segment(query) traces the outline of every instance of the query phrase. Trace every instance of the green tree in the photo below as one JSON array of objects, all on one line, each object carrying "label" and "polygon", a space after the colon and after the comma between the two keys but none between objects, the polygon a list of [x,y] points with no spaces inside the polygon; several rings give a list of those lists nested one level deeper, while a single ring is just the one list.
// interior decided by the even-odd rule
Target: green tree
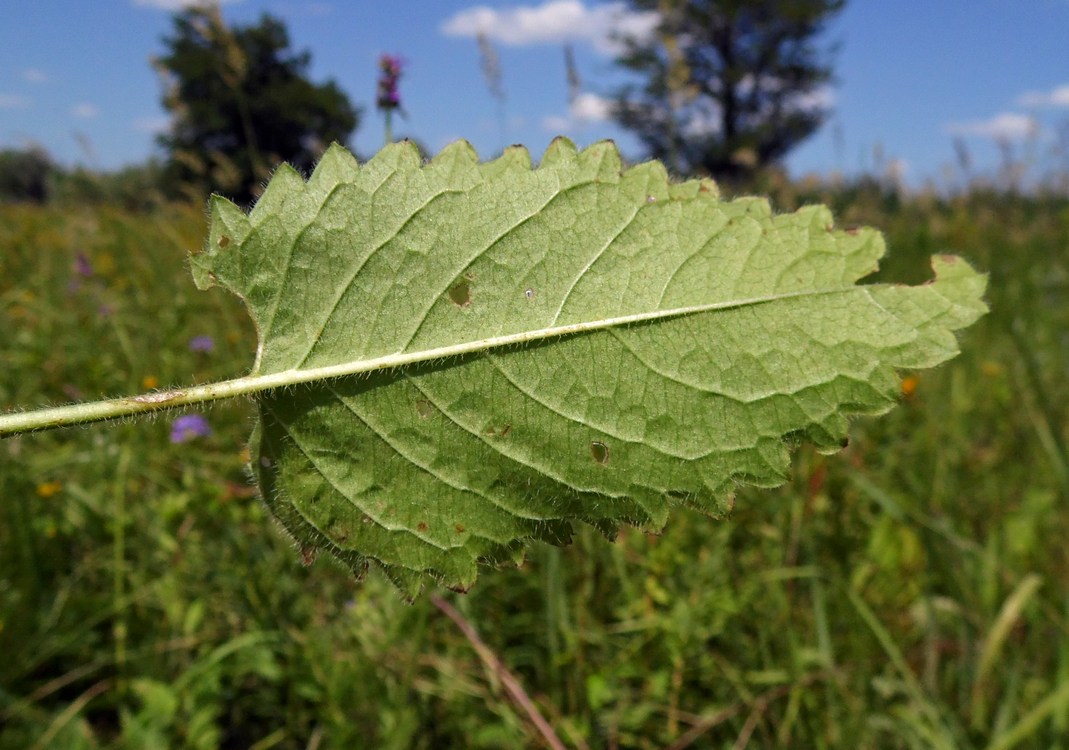
[{"label": "green tree", "polygon": [[255,198],[274,165],[283,160],[307,172],[332,140],[343,144],[359,122],[359,112],[333,80],[316,85],[306,78],[311,53],[291,51],[286,26],[279,20],[265,14],[256,26],[227,27],[216,6],[196,6],[175,16],[173,34],[163,40],[169,52],[155,61],[165,84],[164,104],[172,116],[171,129],[158,139],[169,155],[168,172],[199,199],[208,191],[217,191],[243,203]]},{"label": "green tree", "polygon": [[41,148],[35,146],[24,149],[8,149],[0,150],[0,203],[9,202],[26,202],[43,203],[50,197],[52,180],[57,170],[47,153]]},{"label": "green tree", "polygon": [[827,117],[827,103],[820,91],[832,78],[830,59],[834,49],[820,47],[818,40],[830,20],[843,8],[846,0],[630,0],[635,10],[659,12],[660,20],[653,34],[645,38],[625,37],[618,64],[646,78],[644,84],[625,85],[617,94],[615,117],[622,126],[636,133],[652,157],[663,160],[678,172],[706,174],[732,182],[744,181],[761,168],[777,161],[817,129]]}]

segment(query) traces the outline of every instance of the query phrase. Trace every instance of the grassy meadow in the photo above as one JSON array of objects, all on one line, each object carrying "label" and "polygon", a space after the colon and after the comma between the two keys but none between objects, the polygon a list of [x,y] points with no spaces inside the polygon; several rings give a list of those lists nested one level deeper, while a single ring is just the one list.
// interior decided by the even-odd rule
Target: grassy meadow
[{"label": "grassy meadow", "polygon": [[[718,522],[680,510],[660,537],[625,530],[612,545],[585,528],[570,549],[536,548],[522,568],[486,571],[471,593],[430,592],[410,606],[379,575],[359,584],[327,560],[308,565],[273,524],[242,469],[252,409],[241,400],[204,411],[209,429],[172,435],[174,415],[0,440],[0,748],[536,748],[552,746],[510,689],[512,675],[567,748],[1069,748],[1069,201],[978,190],[949,199],[898,196],[883,189],[779,189],[777,209],[819,199],[833,204],[840,224],[872,224],[884,230],[891,250],[880,277],[914,282],[925,278],[929,254],[954,251],[989,273],[991,314],[964,333],[961,356],[935,371],[904,375],[901,406],[885,417],[854,422],[850,447],[833,457],[799,450],[790,484],[777,491],[740,491],[732,518]],[[251,366],[256,336],[239,303],[221,290],[198,292],[186,271],[186,253],[202,244],[207,222],[202,207],[133,212],[115,208],[0,206],[0,409],[27,408],[235,377]],[[475,643],[447,613],[449,607],[482,638]]]}]

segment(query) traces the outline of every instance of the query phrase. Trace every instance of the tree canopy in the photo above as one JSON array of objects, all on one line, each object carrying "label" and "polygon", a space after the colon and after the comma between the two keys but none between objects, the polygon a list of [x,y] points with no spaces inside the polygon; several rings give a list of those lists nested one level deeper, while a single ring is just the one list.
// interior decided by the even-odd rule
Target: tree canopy
[{"label": "tree canopy", "polygon": [[635,9],[660,12],[659,26],[649,38],[622,38],[625,50],[617,62],[646,79],[644,83],[625,85],[618,93],[615,111],[618,122],[638,135],[651,157],[663,160],[679,173],[706,174],[729,181],[747,178],[760,168],[775,162],[819,128],[829,112],[824,91],[832,76],[830,61],[834,49],[820,46],[820,38],[828,23],[843,7],[846,0],[630,0]]},{"label": "tree canopy", "polygon": [[175,16],[173,34],[163,39],[168,52],[155,62],[165,82],[164,104],[172,116],[171,128],[158,140],[169,154],[169,174],[199,196],[213,190],[245,204],[255,198],[274,165],[284,160],[301,170],[310,170],[326,146],[335,141],[344,144],[359,122],[359,111],[333,80],[314,85],[306,76],[311,57],[308,51],[293,52],[284,23],[265,13],[257,25],[227,27],[216,7],[193,7]]}]

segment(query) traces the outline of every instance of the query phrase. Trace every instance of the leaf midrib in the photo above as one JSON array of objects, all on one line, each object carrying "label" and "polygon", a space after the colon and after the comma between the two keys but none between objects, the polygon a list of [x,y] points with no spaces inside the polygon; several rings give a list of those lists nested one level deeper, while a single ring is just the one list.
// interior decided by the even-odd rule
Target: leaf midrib
[{"label": "leaf midrib", "polygon": [[785,300],[808,298],[846,293],[867,293],[864,286],[842,285],[829,288],[797,291],[645,312],[528,330],[411,352],[403,352],[311,368],[290,368],[272,373],[257,373],[242,379],[259,381],[266,384],[254,391],[400,368],[425,362],[462,356],[507,347],[634,325],[776,302]]}]

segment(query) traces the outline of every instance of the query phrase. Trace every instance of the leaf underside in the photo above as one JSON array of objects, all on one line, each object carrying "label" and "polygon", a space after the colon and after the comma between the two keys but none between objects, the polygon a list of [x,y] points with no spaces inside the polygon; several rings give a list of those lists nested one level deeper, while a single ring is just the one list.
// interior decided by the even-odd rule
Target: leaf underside
[{"label": "leaf underside", "polygon": [[330,148],[308,181],[283,165],[250,215],[215,196],[208,247],[191,260],[198,287],[220,284],[243,298],[260,334],[253,375],[291,373],[314,381],[258,396],[259,422],[253,437],[255,469],[267,504],[306,553],[326,549],[361,575],[373,561],[411,598],[429,578],[458,590],[474,584],[478,563],[520,559],[527,541],[567,544],[577,520],[611,535],[623,523],[659,530],[676,503],[723,515],[738,483],[770,487],[784,482],[789,448],[802,438],[829,452],[842,447],[850,414],[878,414],[892,407],[899,389],[896,368],[932,367],[958,353],[954,332],[982,316],[985,278],[956,257],[934,257],[935,281],[917,287],[855,284],[876,269],[884,244],[874,230],[837,231],[823,206],[775,216],[762,198],[721,201],[711,181],[670,182],[660,163],[624,169],[611,142],[578,150],[558,138],[533,170],[527,150],[517,147],[484,164],[464,141],[449,146],[425,166],[411,143],[391,145],[362,166],[342,147]]}]

